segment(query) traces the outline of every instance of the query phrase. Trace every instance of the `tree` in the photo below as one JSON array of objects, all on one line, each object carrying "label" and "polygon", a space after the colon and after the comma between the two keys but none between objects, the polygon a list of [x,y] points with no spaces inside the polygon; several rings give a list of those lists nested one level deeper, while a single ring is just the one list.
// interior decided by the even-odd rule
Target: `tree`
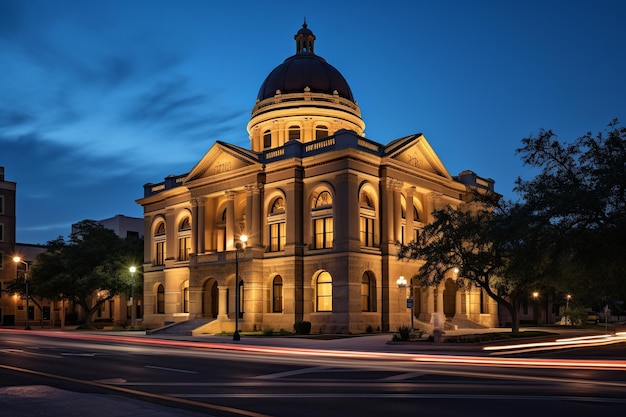
[{"label": "tree", "polygon": [[613,299],[626,300],[626,281],[624,274],[626,263],[626,141],[626,128],[620,127],[618,120],[613,120],[606,130],[594,136],[590,131],[570,144],[559,142],[556,134],[549,130],[541,130],[536,137],[529,137],[522,140],[523,146],[517,150],[525,164],[540,169],[539,175],[530,180],[517,179],[516,190],[521,194],[535,230],[544,230],[540,233],[551,236],[537,247],[551,263],[544,266],[544,275],[552,275],[557,286],[576,294],[576,300],[589,303],[603,304]]},{"label": "tree", "polygon": [[128,267],[137,264],[143,253],[143,240],[135,238],[121,239],[112,231],[93,221],[83,221],[76,226],[76,232],[71,235],[68,244],[61,238],[50,242],[47,251],[37,256],[31,271],[30,281],[40,296],[52,299],[67,299],[82,307],[85,314],[85,327],[90,327],[93,315],[103,303],[128,290],[130,285],[130,275]]},{"label": "tree", "polygon": [[468,289],[478,287],[499,304],[510,312],[512,319],[512,332],[519,332],[518,312],[521,303],[528,298],[529,289],[535,282],[536,274],[530,274],[521,257],[514,258],[516,251],[528,251],[524,218],[525,214],[522,206],[503,201],[500,196],[491,193],[487,194],[475,193],[474,202],[455,208],[449,206],[433,211],[434,221],[425,226],[417,240],[400,246],[398,258],[422,261],[416,276],[422,286],[436,285],[443,281],[449,271],[458,268],[457,287]]}]

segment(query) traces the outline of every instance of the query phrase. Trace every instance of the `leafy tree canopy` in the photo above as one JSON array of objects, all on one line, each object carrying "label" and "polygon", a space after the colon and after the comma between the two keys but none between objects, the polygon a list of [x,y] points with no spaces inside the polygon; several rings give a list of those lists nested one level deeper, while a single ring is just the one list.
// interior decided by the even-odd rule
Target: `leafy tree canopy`
[{"label": "leafy tree canopy", "polygon": [[590,131],[570,144],[559,142],[555,133],[549,130],[541,130],[536,137],[529,137],[522,140],[522,147],[516,150],[525,164],[540,169],[539,174],[531,180],[517,179],[516,189],[522,197],[533,227],[550,238],[537,243],[537,249],[553,262],[543,266],[560,284],[564,290],[575,294],[575,299],[588,304],[597,304],[626,299],[626,279],[624,274],[626,263],[626,130],[615,119],[604,131],[594,135]]},{"label": "leafy tree canopy", "polygon": [[93,221],[83,221],[76,226],[76,230],[70,237],[69,242],[65,242],[62,238],[49,242],[47,251],[39,255],[31,269],[30,283],[38,295],[53,299],[68,299],[81,306],[85,313],[85,326],[89,326],[94,312],[106,301],[121,293],[127,292],[130,287],[129,265],[139,265],[143,251],[143,240],[131,237],[124,239],[119,238],[114,232]]}]

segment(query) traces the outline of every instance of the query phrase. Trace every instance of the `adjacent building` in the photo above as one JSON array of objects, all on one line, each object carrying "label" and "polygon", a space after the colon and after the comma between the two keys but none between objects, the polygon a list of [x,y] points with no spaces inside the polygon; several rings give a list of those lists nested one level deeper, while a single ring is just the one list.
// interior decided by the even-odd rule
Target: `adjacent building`
[{"label": "adjacent building", "polygon": [[[25,325],[27,314],[30,321],[43,320],[49,323],[54,316],[55,307],[54,303],[47,300],[41,300],[41,309],[36,309],[33,303],[27,306],[26,299],[22,295],[8,292],[7,283],[15,280],[18,274],[25,274],[27,270],[26,263],[30,266],[38,254],[44,252],[46,246],[16,243],[16,194],[17,186],[16,182],[5,180],[5,168],[0,166],[0,325]],[[23,262],[17,263],[13,261],[14,256],[19,256]]]}]

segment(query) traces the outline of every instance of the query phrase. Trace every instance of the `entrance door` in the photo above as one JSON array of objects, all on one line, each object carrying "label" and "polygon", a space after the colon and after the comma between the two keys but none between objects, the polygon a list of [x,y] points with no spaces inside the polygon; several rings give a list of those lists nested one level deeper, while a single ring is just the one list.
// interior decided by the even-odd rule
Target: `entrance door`
[{"label": "entrance door", "polygon": [[443,296],[444,302],[444,313],[447,317],[451,318],[455,316],[455,312],[456,304],[455,306],[456,298],[456,284],[452,279],[448,278],[445,283],[445,288]]}]

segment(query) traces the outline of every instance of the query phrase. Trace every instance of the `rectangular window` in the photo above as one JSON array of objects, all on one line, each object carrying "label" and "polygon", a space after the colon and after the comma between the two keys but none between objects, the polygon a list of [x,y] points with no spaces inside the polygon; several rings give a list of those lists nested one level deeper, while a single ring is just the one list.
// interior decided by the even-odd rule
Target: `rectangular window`
[{"label": "rectangular window", "polygon": [[0,223],[0,242],[3,242],[4,240],[4,224]]},{"label": "rectangular window", "polygon": [[45,320],[50,320],[50,307],[48,306],[43,306],[42,309],[42,319]]},{"label": "rectangular window", "polygon": [[0,196],[0,214],[4,214],[5,213],[4,204],[4,196]]},{"label": "rectangular window", "polygon": [[155,258],[155,265],[164,265],[165,253],[165,243],[163,240],[162,242],[158,242],[156,243]]},{"label": "rectangular window", "polygon": [[285,223],[281,222],[279,223],[270,224],[270,251],[272,252],[279,251],[283,251],[286,242],[285,227]]},{"label": "rectangular window", "polygon": [[179,255],[178,260],[181,261],[188,261],[190,256],[189,257],[191,250],[191,241],[190,237],[183,237],[179,239]]},{"label": "rectangular window", "polygon": [[333,220],[332,216],[327,218],[315,219],[314,223],[315,235],[315,248],[319,249],[324,248],[332,248],[333,236]]},{"label": "rectangular window", "polygon": [[189,288],[184,288],[183,293],[183,312],[185,313],[189,313]]},{"label": "rectangular window", "polygon": [[368,247],[374,247],[374,219],[365,217],[361,217],[360,222],[361,223],[360,227],[360,231],[361,245]]}]

